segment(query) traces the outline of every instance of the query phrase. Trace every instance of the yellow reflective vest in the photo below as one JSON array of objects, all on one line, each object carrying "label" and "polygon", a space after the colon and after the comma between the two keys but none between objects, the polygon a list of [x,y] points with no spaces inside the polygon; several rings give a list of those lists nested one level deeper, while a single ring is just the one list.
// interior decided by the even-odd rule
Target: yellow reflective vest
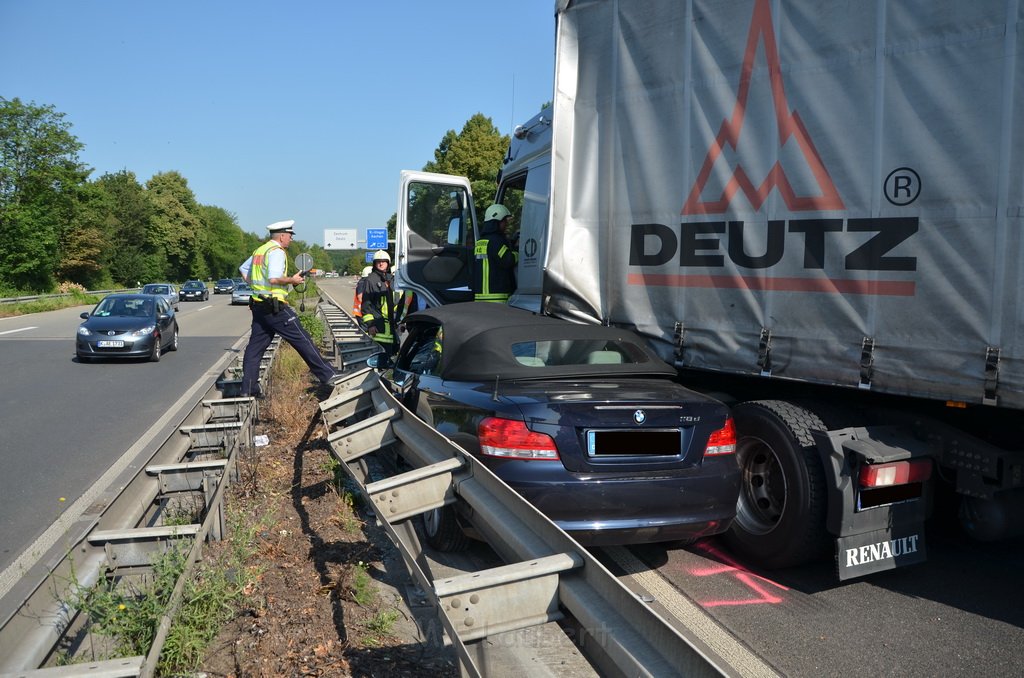
[{"label": "yellow reflective vest", "polygon": [[250,285],[254,292],[253,296],[261,300],[267,300],[273,297],[285,303],[288,292],[288,286],[269,283],[269,253],[275,249],[280,249],[285,252],[285,266],[283,277],[288,277],[288,271],[289,265],[286,251],[276,240],[269,240],[254,251],[249,275]]}]

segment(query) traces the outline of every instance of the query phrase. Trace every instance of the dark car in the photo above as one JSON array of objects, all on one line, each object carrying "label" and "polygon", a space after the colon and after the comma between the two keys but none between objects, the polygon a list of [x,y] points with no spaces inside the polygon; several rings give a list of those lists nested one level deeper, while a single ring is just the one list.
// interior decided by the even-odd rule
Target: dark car
[{"label": "dark car", "polygon": [[209,299],[209,290],[203,282],[199,281],[187,281],[182,287],[180,291],[180,300],[191,300],[204,301]]},{"label": "dark car", "polygon": [[219,279],[214,285],[214,294],[229,294],[234,290],[235,284],[233,280],[229,279]]},{"label": "dark car", "polygon": [[[726,405],[676,384],[676,372],[632,332],[617,328],[576,324],[515,309],[500,303],[457,303],[412,314],[405,320],[408,332],[391,369],[384,369],[382,379],[408,408],[473,455],[566,531],[585,544],[623,544],[696,539],[725,531],[735,516],[740,474],[735,455],[735,430]],[[466,545],[451,506],[425,514],[424,525],[432,547],[448,550]],[[382,367],[383,358],[377,355],[369,364]]]},{"label": "dark car", "polygon": [[174,309],[175,311],[179,311],[179,301],[180,299],[178,291],[174,284],[166,283],[153,283],[144,285],[140,292],[143,294],[157,294],[165,297]]},{"label": "dark car", "polygon": [[81,317],[85,320],[78,328],[76,339],[76,354],[79,362],[87,362],[95,358],[148,358],[152,361],[159,361],[163,351],[177,351],[179,329],[173,308],[165,296],[148,294],[110,294],[100,301],[91,313],[82,313]]}]

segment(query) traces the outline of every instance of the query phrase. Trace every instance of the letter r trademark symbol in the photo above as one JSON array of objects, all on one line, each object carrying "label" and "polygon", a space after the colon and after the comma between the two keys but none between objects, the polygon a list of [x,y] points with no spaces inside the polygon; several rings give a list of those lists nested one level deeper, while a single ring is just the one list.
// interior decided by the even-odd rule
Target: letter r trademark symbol
[{"label": "letter r trademark symbol", "polygon": [[902,167],[892,171],[886,178],[884,186],[884,192],[887,199],[892,205],[904,206],[913,202],[919,197],[921,189],[921,181],[919,175],[909,167]]}]

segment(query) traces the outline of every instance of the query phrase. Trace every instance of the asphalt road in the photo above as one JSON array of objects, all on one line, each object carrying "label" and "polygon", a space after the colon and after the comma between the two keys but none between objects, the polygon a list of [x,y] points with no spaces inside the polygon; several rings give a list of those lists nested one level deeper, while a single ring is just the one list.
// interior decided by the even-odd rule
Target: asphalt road
[{"label": "asphalt road", "polygon": [[[85,307],[0,319],[0,459],[4,460],[0,481],[0,571],[1,573],[146,433],[157,434],[150,430],[185,392],[202,381],[208,389],[217,375],[210,369],[229,352],[234,356],[239,339],[248,331],[250,315],[245,306],[230,307],[228,295],[211,295],[209,302],[180,302],[180,350],[163,354],[161,361],[105,361],[81,364],[74,359],[74,337]],[[165,439],[177,422],[166,422],[166,432],[156,438],[154,449]]]},{"label": "asphalt road", "polygon": [[1019,581],[1024,568],[1024,540],[987,544],[976,543],[938,524],[929,531],[929,562],[840,584],[827,561],[781,571],[765,571],[732,555],[717,539],[705,540],[684,549],[650,545],[601,554],[614,571],[635,567],[640,574],[626,578],[646,585],[659,610],[668,618],[694,604],[714,620],[724,632],[740,640],[780,675],[808,677],[850,675],[916,677],[1020,676],[1024,662],[1024,596]]}]

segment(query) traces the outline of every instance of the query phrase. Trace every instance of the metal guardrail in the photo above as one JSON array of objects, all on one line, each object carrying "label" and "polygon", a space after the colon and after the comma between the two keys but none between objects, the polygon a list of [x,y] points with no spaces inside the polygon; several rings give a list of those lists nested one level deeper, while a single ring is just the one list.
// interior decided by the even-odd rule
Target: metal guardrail
[{"label": "metal guardrail", "polygon": [[[556,621],[575,638],[575,646],[594,670],[605,676],[715,676],[732,674],[725,661],[702,650],[696,635],[684,636],[643,602],[582,547],[469,454],[410,412],[383,387],[375,372],[360,365],[377,349],[355,341],[360,333],[351,317],[339,308],[320,305],[340,355],[350,356],[343,367],[354,370],[319,407],[332,453],[370,501],[381,524],[397,546],[414,581],[429,596],[458,655],[464,676],[488,675],[489,647],[503,644],[484,642],[506,633]],[[413,517],[455,502],[463,502],[473,528],[507,564],[465,575],[434,577],[419,540]],[[372,479],[366,462],[369,454],[387,449],[397,452],[412,470],[382,479]],[[562,674],[556,662],[551,674]]]},{"label": "metal guardrail", "polygon": [[[220,397],[219,389],[228,390],[240,371],[237,358],[135,476],[97,516],[87,511],[65,536],[64,544],[71,544],[47,561],[38,561],[0,599],[0,676],[152,676],[188,577],[199,560],[205,539],[220,539],[224,531],[224,493],[228,482],[236,477],[235,461],[240,451],[252,446],[252,426],[258,407],[254,398]],[[55,667],[58,653],[74,658],[76,649],[104,643],[90,636],[89,620],[70,607],[63,588],[72,580],[87,588],[103,578],[122,584],[150,574],[154,560],[176,543],[189,542],[184,571],[179,577],[147,654]],[[200,522],[184,525],[164,525],[169,508],[180,504],[181,497],[189,497],[202,506]],[[279,341],[274,341],[262,357],[260,381],[265,386]]]},{"label": "metal guardrail", "polygon": [[[0,305],[4,304],[23,303],[47,299],[64,298],[75,296],[71,293],[53,293],[51,294],[13,297],[7,298],[0,298]],[[104,295],[123,292],[134,292],[141,288],[126,288],[123,289],[87,291],[83,294],[92,295]]]}]

